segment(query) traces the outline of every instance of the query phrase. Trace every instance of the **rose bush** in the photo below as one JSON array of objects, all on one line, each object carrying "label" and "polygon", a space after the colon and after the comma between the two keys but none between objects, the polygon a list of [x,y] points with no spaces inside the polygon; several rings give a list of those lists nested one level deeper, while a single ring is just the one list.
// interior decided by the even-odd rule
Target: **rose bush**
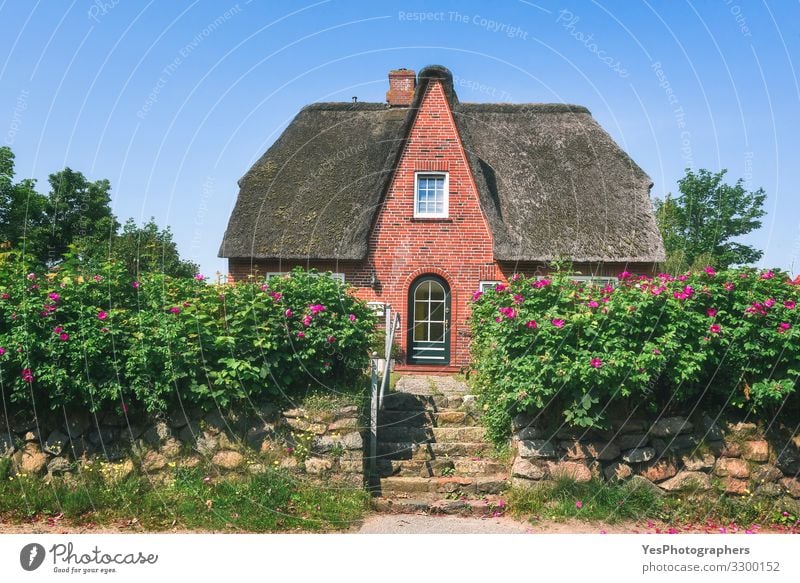
[{"label": "rose bush", "polygon": [[698,401],[736,407],[758,414],[772,414],[794,397],[800,366],[800,348],[797,318],[800,287],[791,283],[786,273],[745,268],[718,272],[708,269],[675,277],[663,273],[653,278],[622,272],[615,286],[575,282],[565,272],[542,279],[513,278],[509,285],[474,295],[471,315],[473,362],[490,432],[498,440],[509,432],[511,416],[519,412],[548,410],[562,415],[566,424],[583,427],[601,427],[612,410],[647,406],[654,410],[681,409]]},{"label": "rose bush", "polygon": [[368,349],[375,325],[374,316],[365,303],[356,299],[341,281],[296,269],[290,277],[272,277],[268,282],[254,279],[230,285],[207,284],[202,276],[175,278],[156,273],[144,274],[133,282],[119,263],[109,262],[100,270],[87,274],[71,260],[52,273],[28,273],[19,262],[6,260],[0,267],[0,385],[5,399],[30,407],[33,398],[37,407],[84,407],[92,410],[137,408],[150,412],[162,411],[177,403],[207,408],[269,393],[282,394],[301,387],[346,382],[361,374],[368,363]]}]

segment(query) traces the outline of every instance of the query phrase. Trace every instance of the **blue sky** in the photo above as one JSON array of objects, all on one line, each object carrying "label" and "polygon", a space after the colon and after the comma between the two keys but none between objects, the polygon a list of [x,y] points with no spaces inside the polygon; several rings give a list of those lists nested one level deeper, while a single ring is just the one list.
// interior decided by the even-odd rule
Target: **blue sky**
[{"label": "blue sky", "polygon": [[585,2],[303,1],[135,2],[128,0],[44,2],[0,0],[0,145],[10,145],[17,156],[18,177],[35,177],[44,193],[48,174],[66,166],[112,182],[114,211],[121,220],[155,218],[160,225],[171,225],[182,254],[198,262],[207,276],[227,268],[216,255],[237,191],[236,182],[271,144],[303,105],[316,101],[384,101],[390,68],[443,64],[453,72],[460,101],[565,102],[584,105],[653,179],[655,196],[674,191],[686,167],[728,170],[729,179],[743,178],[750,189],[763,187],[768,194],[764,227],[747,239],[766,252],[762,264],[800,272],[800,214],[798,204],[800,133],[800,28],[800,3],[765,3],[725,0],[702,2]]}]

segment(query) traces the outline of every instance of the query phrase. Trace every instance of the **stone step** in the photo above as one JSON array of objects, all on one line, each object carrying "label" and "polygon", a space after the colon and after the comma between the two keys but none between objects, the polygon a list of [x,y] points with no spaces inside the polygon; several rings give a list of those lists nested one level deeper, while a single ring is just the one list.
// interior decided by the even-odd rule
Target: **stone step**
[{"label": "stone step", "polygon": [[424,410],[433,411],[469,409],[474,407],[475,399],[473,395],[449,395],[445,394],[437,395],[418,395],[401,392],[391,392],[384,395],[383,406],[383,410],[396,411],[417,411]]},{"label": "stone step", "polygon": [[454,458],[396,460],[388,459],[379,459],[376,465],[379,477],[399,476],[416,477],[439,477],[454,476],[471,477],[506,473],[508,469],[506,465],[494,460],[465,457],[458,457]]},{"label": "stone step", "polygon": [[379,459],[433,459],[443,457],[482,457],[490,451],[491,446],[484,442],[435,442],[425,443],[403,442],[391,442],[379,440],[377,444],[377,455]]},{"label": "stone step", "polygon": [[449,514],[469,516],[499,516],[505,511],[505,502],[501,496],[495,495],[487,495],[479,499],[445,499],[438,496],[415,495],[411,497],[377,497],[372,499],[372,506],[375,511],[389,513],[400,513]]},{"label": "stone step", "polygon": [[507,473],[509,469],[506,464],[490,459],[480,459],[465,457],[453,459],[454,467],[454,471],[455,475],[472,476],[476,476],[498,474]]},{"label": "stone step", "polygon": [[395,391],[421,395],[458,394],[468,394],[469,388],[465,382],[457,379],[452,376],[422,375],[404,374],[406,375],[399,375],[398,381],[395,385]]},{"label": "stone step", "polygon": [[425,477],[403,476],[391,476],[380,479],[380,494],[384,496],[402,493],[410,494],[416,493],[454,494],[467,497],[486,494],[498,494],[505,490],[509,487],[508,474],[494,474],[492,475],[470,477],[460,476]]},{"label": "stone step", "polygon": [[431,442],[442,443],[465,442],[478,442],[485,439],[485,428],[478,426],[456,427],[416,427],[389,426],[378,429],[378,440],[392,442],[409,442],[422,443]]},{"label": "stone step", "polygon": [[477,416],[468,411],[453,410],[433,411],[423,409],[410,411],[400,410],[386,410],[381,412],[378,421],[379,430],[386,427],[449,427],[474,426],[477,422]]}]

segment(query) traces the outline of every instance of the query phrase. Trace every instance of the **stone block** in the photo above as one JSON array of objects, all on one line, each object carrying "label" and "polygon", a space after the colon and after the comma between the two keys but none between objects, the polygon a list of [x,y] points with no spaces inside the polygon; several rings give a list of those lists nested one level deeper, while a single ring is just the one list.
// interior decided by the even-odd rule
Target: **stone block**
[{"label": "stone block", "polygon": [[336,431],[357,430],[359,427],[359,423],[358,419],[354,417],[348,418],[342,418],[334,421],[329,425],[328,430],[331,431]]},{"label": "stone block", "polygon": [[605,461],[610,461],[618,458],[620,454],[620,450],[614,443],[606,442],[585,442],[563,441],[558,445],[566,451],[566,457],[573,460],[594,459]]},{"label": "stone block", "polygon": [[692,451],[696,450],[701,443],[694,435],[686,434],[681,434],[665,438],[653,438],[651,442],[653,447],[658,455],[660,456],[666,453],[676,452]]},{"label": "stone block", "polygon": [[606,480],[613,482],[626,480],[632,476],[633,472],[632,468],[627,464],[619,462],[614,462],[603,468],[603,474]]},{"label": "stone block", "polygon": [[643,419],[616,419],[611,421],[613,430],[619,434],[639,433],[643,433],[647,432],[650,426],[649,422]]},{"label": "stone block", "polygon": [[708,474],[697,472],[681,471],[675,476],[659,484],[661,488],[667,491],[705,491],[711,489],[711,482]]},{"label": "stone block", "polygon": [[722,430],[715,420],[706,414],[703,414],[701,420],[702,435],[700,437],[707,441],[720,441],[724,439],[724,435]]},{"label": "stone block", "polygon": [[554,479],[571,479],[577,482],[589,482],[593,476],[591,470],[585,463],[570,461],[562,461],[558,462],[548,461],[547,464],[549,476]]},{"label": "stone block", "polygon": [[756,492],[759,495],[772,498],[776,498],[783,495],[783,491],[781,487],[777,483],[773,482],[765,483],[757,487]]},{"label": "stone block", "polygon": [[543,440],[523,440],[518,442],[518,452],[520,457],[525,458],[556,458],[556,449],[552,442]]},{"label": "stone block", "polygon": [[156,472],[161,470],[167,466],[167,459],[161,454],[155,451],[148,451],[143,457],[141,461],[141,467],[146,472]]},{"label": "stone block", "polygon": [[661,488],[642,476],[633,475],[627,483],[628,487],[632,490],[645,489],[658,496],[662,496],[666,493]]},{"label": "stone block", "polygon": [[744,459],[756,462],[768,462],[770,449],[767,440],[747,440],[742,445],[742,456]]},{"label": "stone block", "polygon": [[62,457],[56,457],[47,462],[47,472],[51,474],[62,474],[68,472],[72,469],[72,464],[66,458]]},{"label": "stone block", "polygon": [[212,459],[212,464],[223,469],[230,470],[234,470],[240,468],[244,462],[244,457],[240,453],[235,451],[225,450],[226,451],[221,451],[215,454]]},{"label": "stone block", "polygon": [[538,465],[533,463],[527,459],[521,458],[517,458],[512,467],[512,476],[522,478],[529,480],[540,480],[544,478],[546,474],[545,469]]},{"label": "stone block", "polygon": [[748,484],[747,480],[730,477],[727,477],[722,479],[722,485],[726,494],[741,495],[749,494]]},{"label": "stone block", "polygon": [[526,427],[517,431],[516,437],[521,440],[534,440],[543,439],[547,437],[544,431],[538,428],[534,427]]},{"label": "stone block", "polygon": [[647,447],[643,448],[637,448],[625,451],[622,455],[622,459],[626,462],[631,463],[640,463],[652,460],[655,456],[656,453],[653,447]]},{"label": "stone block", "polygon": [[796,478],[789,477],[785,477],[779,480],[780,485],[792,498],[796,499],[800,498],[800,481]]},{"label": "stone block", "polygon": [[26,445],[24,449],[16,452],[12,458],[15,462],[19,473],[31,475],[39,475],[45,471],[47,463],[47,455],[41,451],[37,445],[32,443]]},{"label": "stone block", "polygon": [[752,470],[751,476],[756,483],[764,483],[775,482],[783,477],[783,473],[775,466],[767,464],[759,465]]},{"label": "stone block", "polygon": [[652,482],[661,482],[673,477],[678,473],[678,469],[671,459],[659,459],[642,465],[639,470],[640,475]]},{"label": "stone block", "polygon": [[480,476],[476,478],[476,489],[478,493],[487,494],[499,494],[508,489],[509,483],[505,477],[491,476]]},{"label": "stone block", "polygon": [[330,459],[320,458],[310,458],[305,461],[305,471],[310,474],[320,475],[331,470],[332,466],[332,462]]},{"label": "stone block", "polygon": [[648,435],[643,433],[631,433],[629,434],[619,435],[615,438],[615,442],[619,449],[624,450],[646,447],[650,444],[650,439]]},{"label": "stone block", "polygon": [[687,418],[677,416],[660,419],[653,424],[650,429],[650,434],[655,437],[672,437],[684,433],[690,433],[693,429],[693,425]]},{"label": "stone block", "polygon": [[721,477],[728,477],[742,479],[748,478],[750,474],[749,466],[744,460],[737,458],[719,458],[716,463],[713,470],[714,474]]},{"label": "stone block", "polygon": [[168,438],[172,436],[172,432],[166,422],[162,421],[157,421],[142,434],[142,438],[148,445],[155,446],[159,445]]},{"label": "stone block", "polygon": [[690,471],[706,471],[711,469],[715,466],[716,459],[713,455],[706,453],[708,454],[695,454],[683,455],[681,458],[682,464],[685,470]]}]

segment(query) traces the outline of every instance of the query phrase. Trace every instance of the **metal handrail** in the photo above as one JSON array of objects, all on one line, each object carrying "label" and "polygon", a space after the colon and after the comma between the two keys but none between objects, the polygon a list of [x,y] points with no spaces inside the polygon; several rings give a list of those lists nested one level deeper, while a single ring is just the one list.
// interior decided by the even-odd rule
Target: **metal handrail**
[{"label": "metal handrail", "polygon": [[396,331],[400,328],[400,315],[396,312],[391,320],[388,305],[386,310],[387,326],[387,332],[385,350],[385,361],[381,383],[379,388],[377,375],[378,363],[378,353],[373,351],[371,361],[371,396],[370,419],[370,466],[371,474],[375,477],[377,462],[377,440],[378,418],[379,411],[382,410],[384,397],[392,369],[392,350]]},{"label": "metal handrail", "polygon": [[391,373],[392,364],[392,352],[395,334],[400,326],[400,317],[399,313],[395,313],[387,338],[386,347],[386,357],[383,376],[380,391],[378,402],[378,408],[380,411],[383,407],[383,401],[385,393]]}]

